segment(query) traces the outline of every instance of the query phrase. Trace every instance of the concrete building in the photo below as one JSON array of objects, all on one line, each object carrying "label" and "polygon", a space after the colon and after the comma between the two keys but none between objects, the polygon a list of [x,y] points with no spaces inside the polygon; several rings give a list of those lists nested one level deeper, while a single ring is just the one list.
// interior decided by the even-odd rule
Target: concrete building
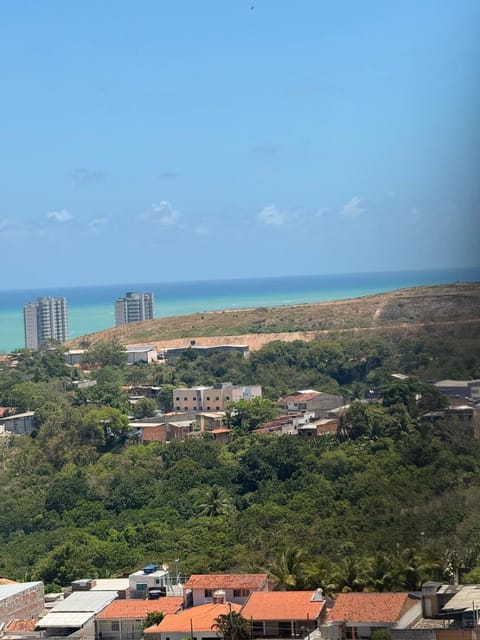
[{"label": "concrete building", "polygon": [[131,323],[146,320],[153,319],[154,305],[154,298],[153,293],[149,293],[127,292],[125,297],[119,298],[115,301],[115,322],[116,326],[120,326]]},{"label": "concrete building", "polygon": [[42,582],[38,581],[36,582],[14,583],[4,584],[0,585],[0,628],[14,620],[31,618],[39,616],[43,612],[44,606],[44,586]]},{"label": "concrete building", "polygon": [[66,298],[62,297],[39,297],[36,301],[28,303],[24,307],[24,324],[25,344],[26,348],[33,349],[37,349],[51,342],[55,342],[62,343],[68,340],[68,315]]},{"label": "concrete building", "polygon": [[18,435],[29,434],[32,432],[34,425],[34,411],[29,411],[0,418],[0,433]]},{"label": "concrete building", "polygon": [[277,401],[277,405],[286,413],[291,412],[313,412],[316,418],[323,417],[327,417],[328,411],[339,407],[345,404],[346,399],[339,395],[326,393],[314,390],[302,390],[292,394],[281,398]]},{"label": "concrete building", "polygon": [[201,605],[215,603],[218,599],[219,593],[224,602],[228,602],[243,605],[246,601],[252,592],[261,591],[268,591],[269,586],[267,574],[192,574],[184,586],[184,592],[185,602],[187,606],[197,607]]},{"label": "concrete building", "polygon": [[151,345],[136,345],[132,346],[126,346],[127,364],[134,364],[142,362],[149,363],[154,362],[158,359],[157,355],[157,351],[155,347]]},{"label": "concrete building", "polygon": [[447,379],[436,382],[434,385],[440,392],[448,396],[460,396],[471,399],[475,401],[480,401],[480,379],[472,380],[451,380]]},{"label": "concrete building", "polygon": [[44,637],[76,635],[77,640],[95,640],[95,617],[106,607],[117,598],[117,593],[113,591],[99,591],[89,590],[87,591],[76,591],[54,606],[51,611],[38,621],[36,628],[44,631]]},{"label": "concrete building", "polygon": [[245,386],[228,383],[219,383],[211,387],[204,386],[200,386],[192,388],[179,388],[172,391],[174,411],[224,411],[227,407],[229,402],[244,399],[251,399],[262,396],[262,389],[260,385]]}]

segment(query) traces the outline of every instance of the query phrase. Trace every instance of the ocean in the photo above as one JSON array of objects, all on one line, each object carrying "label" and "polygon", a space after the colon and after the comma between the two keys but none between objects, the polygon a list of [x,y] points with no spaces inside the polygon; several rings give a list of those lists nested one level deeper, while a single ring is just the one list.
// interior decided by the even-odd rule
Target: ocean
[{"label": "ocean", "polygon": [[124,284],[93,286],[14,290],[0,290],[0,352],[7,353],[24,346],[23,317],[23,305],[41,296],[65,296],[68,304],[70,339],[114,326],[114,300],[129,291],[153,292],[155,297],[155,317],[166,317],[214,310],[274,306],[352,298],[406,287],[480,280],[480,267],[452,269],[323,275],[204,281]]}]

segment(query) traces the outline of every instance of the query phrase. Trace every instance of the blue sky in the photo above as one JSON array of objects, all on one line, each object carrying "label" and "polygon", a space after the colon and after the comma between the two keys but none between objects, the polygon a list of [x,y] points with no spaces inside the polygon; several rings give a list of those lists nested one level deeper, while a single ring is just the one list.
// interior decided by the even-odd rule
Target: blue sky
[{"label": "blue sky", "polygon": [[152,0],[54,1],[6,0],[0,4],[0,121],[0,236],[3,266],[0,289],[13,288],[389,270],[479,265],[480,161],[480,4],[477,0],[327,1],[319,0]]}]

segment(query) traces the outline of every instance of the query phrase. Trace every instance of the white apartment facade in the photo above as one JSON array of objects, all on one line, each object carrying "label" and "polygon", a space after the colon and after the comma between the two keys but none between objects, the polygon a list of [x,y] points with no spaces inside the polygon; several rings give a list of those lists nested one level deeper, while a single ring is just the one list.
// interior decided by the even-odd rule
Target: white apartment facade
[{"label": "white apartment facade", "polygon": [[68,310],[66,298],[62,297],[49,297],[46,296],[37,298],[37,300],[29,303],[24,306],[24,321],[25,343],[26,348],[37,349],[50,342],[57,342],[62,343],[68,340],[69,329],[68,326]]}]

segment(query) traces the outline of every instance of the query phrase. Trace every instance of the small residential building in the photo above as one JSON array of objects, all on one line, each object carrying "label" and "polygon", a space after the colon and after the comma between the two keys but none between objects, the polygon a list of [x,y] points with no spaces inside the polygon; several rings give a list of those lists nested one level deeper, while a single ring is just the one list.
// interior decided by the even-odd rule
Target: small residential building
[{"label": "small residential building", "polygon": [[336,433],[338,425],[338,419],[334,418],[321,418],[321,419],[298,426],[298,435],[305,438],[318,437],[328,433]]},{"label": "small residential building", "polygon": [[19,583],[1,580],[0,589],[0,627],[9,623],[13,620],[20,620],[37,617],[44,611],[44,587],[43,583],[39,581]]},{"label": "small residential building", "polygon": [[85,349],[69,349],[65,354],[65,361],[67,365],[74,366],[79,366],[82,362],[84,355],[86,351]]},{"label": "small residential building", "polygon": [[192,574],[184,586],[184,592],[187,602],[195,607],[208,603],[212,603],[216,592],[221,592],[224,596],[224,601],[239,604],[244,604],[252,592],[257,591],[268,591],[268,578],[267,574]]},{"label": "small residential building", "polygon": [[223,411],[217,411],[213,412],[201,412],[197,413],[196,419],[197,425],[202,433],[207,431],[211,432],[217,429],[221,429],[225,427],[225,423],[226,413]]},{"label": "small residential building", "polygon": [[438,582],[428,581],[422,587],[422,616],[406,628],[395,628],[391,630],[391,640],[477,640],[479,619],[478,610],[478,602],[480,594],[480,585],[443,584]]},{"label": "small residential building", "polygon": [[241,608],[238,604],[227,602],[220,602],[201,605],[188,609],[176,614],[167,614],[159,624],[148,628],[144,632],[145,640],[182,640],[187,637],[192,640],[218,640],[218,634],[215,628],[215,619],[221,615],[227,615],[232,612],[239,613]]},{"label": "small residential building", "polygon": [[314,592],[292,591],[253,592],[248,599],[241,612],[242,616],[252,622],[252,638],[283,638],[304,637],[318,628],[319,623],[323,620],[326,612],[326,602],[320,589]]},{"label": "small residential building", "polygon": [[133,345],[131,346],[126,346],[127,364],[145,363],[149,363],[157,361],[158,357],[156,348],[151,345]]},{"label": "small residential building", "polygon": [[130,595],[131,598],[145,599],[149,597],[150,592],[153,590],[166,596],[167,590],[167,586],[170,582],[170,577],[168,568],[159,569],[157,565],[153,564],[149,564],[142,569],[129,575]]},{"label": "small residential building", "polygon": [[278,400],[277,404],[285,413],[292,412],[313,412],[316,418],[323,417],[327,417],[327,412],[332,409],[342,406],[346,403],[346,399],[339,395],[321,392],[314,390],[303,390],[283,397]]},{"label": "small residential building", "polygon": [[374,630],[383,629],[390,631],[397,628],[406,629],[421,617],[421,601],[418,597],[405,593],[351,593],[340,593],[335,601],[333,608],[328,612],[325,623],[321,625],[322,638],[326,640],[333,640],[354,639],[369,640]]},{"label": "small residential building", "polygon": [[113,591],[89,591],[76,591],[54,606],[51,611],[38,621],[36,628],[43,631],[45,637],[58,636],[66,636],[75,634],[76,638],[82,638],[82,640],[95,640],[95,617],[117,597],[117,593]]},{"label": "small residential building", "polygon": [[183,608],[183,596],[177,597],[162,597],[158,599],[141,600],[137,599],[115,600],[97,615],[95,624],[96,628],[96,640],[141,640],[143,632],[142,626],[149,613],[160,612],[166,614],[175,614]]},{"label": "small residential building", "polygon": [[27,412],[11,415],[0,418],[0,431],[9,434],[20,435],[29,434],[33,431],[34,425],[34,418],[35,414],[32,410]]},{"label": "small residential building", "polygon": [[434,383],[434,386],[442,393],[449,396],[462,396],[466,398],[470,398],[475,401],[480,401],[480,379],[472,380],[454,380],[446,379]]},{"label": "small residential building", "polygon": [[143,420],[132,421],[129,423],[129,427],[132,431],[133,437],[136,441],[143,444],[147,444],[150,442],[160,442],[164,443],[167,442],[167,426],[163,419],[141,419]]},{"label": "small residential building", "polygon": [[244,399],[248,400],[262,396],[262,389],[260,385],[252,385],[248,386],[236,385],[229,383],[220,383],[212,386],[200,386],[192,388],[180,388],[172,390],[173,406],[176,411],[193,411],[197,412],[224,411],[230,402],[234,402]]}]

